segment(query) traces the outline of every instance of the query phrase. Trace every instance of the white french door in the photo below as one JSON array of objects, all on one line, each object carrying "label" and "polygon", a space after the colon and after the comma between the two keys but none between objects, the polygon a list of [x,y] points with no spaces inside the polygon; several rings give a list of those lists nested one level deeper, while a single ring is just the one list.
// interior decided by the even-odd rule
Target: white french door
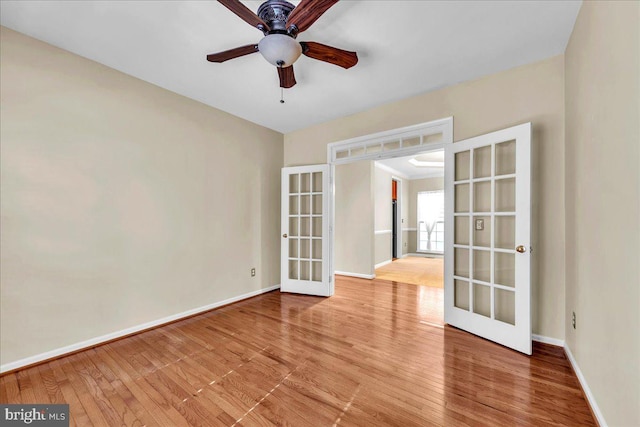
[{"label": "white french door", "polygon": [[445,151],[445,322],[456,327],[530,355],[531,351],[530,230],[531,188],[531,123],[521,125],[447,145]]},{"label": "white french door", "polygon": [[329,262],[329,179],[330,169],[328,164],[282,168],[281,273],[281,291],[311,295],[328,296],[333,295],[334,289]]}]

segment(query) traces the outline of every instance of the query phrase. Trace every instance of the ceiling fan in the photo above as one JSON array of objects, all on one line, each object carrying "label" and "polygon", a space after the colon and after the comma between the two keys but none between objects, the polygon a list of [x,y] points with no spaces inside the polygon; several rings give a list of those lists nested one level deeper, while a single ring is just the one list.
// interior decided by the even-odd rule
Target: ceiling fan
[{"label": "ceiling fan", "polygon": [[301,0],[297,6],[283,0],[267,0],[259,7],[257,15],[238,0],[217,0],[243,20],[263,32],[264,36],[258,44],[247,45],[221,52],[207,55],[207,61],[220,63],[231,59],[258,52],[270,63],[277,67],[281,88],[292,88],[296,83],[292,64],[298,59],[301,54],[311,58],[340,66],[347,69],[357,64],[358,58],[356,53],[340,49],[315,42],[299,42],[295,40],[298,34],[306,30],[325,12],[339,0]]}]

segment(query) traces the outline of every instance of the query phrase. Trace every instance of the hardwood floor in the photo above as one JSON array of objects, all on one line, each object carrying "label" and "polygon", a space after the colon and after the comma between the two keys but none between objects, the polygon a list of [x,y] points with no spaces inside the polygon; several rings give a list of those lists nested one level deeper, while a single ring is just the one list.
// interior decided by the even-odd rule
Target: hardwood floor
[{"label": "hardwood floor", "polygon": [[443,288],[444,279],[443,275],[444,271],[444,260],[442,257],[438,258],[429,258],[423,257],[410,256],[398,259],[375,270],[375,274],[377,279],[406,283],[417,285],[423,285],[431,287]]},{"label": "hardwood floor", "polygon": [[396,426],[595,425],[577,380],[561,348],[536,343],[531,358],[447,326],[433,325],[433,303],[421,286],[340,277],[334,298],[322,298],[272,292],[176,323],[8,375],[0,377],[0,401],[4,403],[70,403],[71,425],[181,426],[186,425],[221,426],[364,426],[387,425]]}]

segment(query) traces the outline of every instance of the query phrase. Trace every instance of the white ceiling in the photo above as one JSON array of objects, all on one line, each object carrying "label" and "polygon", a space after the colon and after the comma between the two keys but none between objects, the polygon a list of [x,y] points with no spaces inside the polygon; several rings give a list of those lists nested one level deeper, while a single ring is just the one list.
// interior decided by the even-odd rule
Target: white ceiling
[{"label": "white ceiling", "polygon": [[[416,179],[436,177],[444,177],[444,150],[438,150],[422,154],[375,161],[375,163],[384,169],[401,178],[410,179]],[[437,163],[441,163],[440,167],[424,166],[416,166],[409,161],[415,159],[424,162]]]},{"label": "white ceiling", "polygon": [[[279,104],[280,88],[276,70],[257,53],[219,64],[206,62],[206,54],[258,42],[263,35],[215,1],[54,1],[17,1],[1,0],[0,21],[2,25],[101,63],[146,81],[283,133],[351,114],[379,105],[557,55],[564,51],[581,5],[581,1],[381,1],[341,1],[330,9],[307,31],[299,35],[299,41],[315,41],[358,52],[360,63],[348,70],[302,56],[294,65],[298,85],[285,91],[286,104]],[[261,1],[243,1],[249,8],[256,11]]]}]

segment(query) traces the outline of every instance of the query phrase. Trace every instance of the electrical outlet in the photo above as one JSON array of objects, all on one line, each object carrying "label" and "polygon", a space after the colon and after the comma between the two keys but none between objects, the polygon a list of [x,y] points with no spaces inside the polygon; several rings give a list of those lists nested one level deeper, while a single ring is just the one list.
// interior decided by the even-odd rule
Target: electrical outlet
[{"label": "electrical outlet", "polygon": [[575,312],[572,312],[572,323],[573,329],[576,329],[576,316]]},{"label": "electrical outlet", "polygon": [[251,268],[251,277],[255,277],[256,275],[256,268]]}]

